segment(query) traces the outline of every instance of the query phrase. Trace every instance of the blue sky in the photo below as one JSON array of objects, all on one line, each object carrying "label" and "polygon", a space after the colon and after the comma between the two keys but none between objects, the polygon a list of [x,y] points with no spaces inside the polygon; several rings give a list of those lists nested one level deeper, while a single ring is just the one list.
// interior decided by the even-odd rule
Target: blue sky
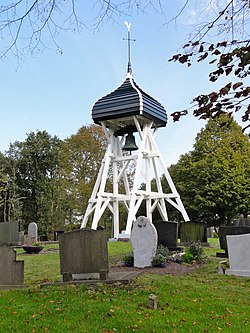
[{"label": "blue sky", "polygon": [[[98,32],[93,33],[83,29],[81,34],[68,32],[59,34],[57,40],[64,52],[60,55],[53,49],[45,50],[32,56],[27,55],[17,68],[17,62],[10,56],[0,63],[0,75],[1,88],[0,92],[1,112],[0,152],[7,150],[10,142],[25,140],[27,133],[38,130],[45,130],[52,135],[58,135],[62,140],[77,132],[80,126],[93,123],[89,113],[95,101],[118,87],[125,78],[127,66],[127,43],[122,39],[128,35],[124,23],[125,19],[132,24],[131,37],[137,39],[132,44],[132,53],[131,51],[133,74],[136,82],[142,89],[160,102],[165,108],[168,114],[189,107],[192,99],[197,95],[215,89],[208,81],[208,64],[195,64],[189,68],[167,60],[185,43],[187,35],[193,28],[192,23],[197,22],[196,12],[191,8],[186,8],[178,22],[167,25],[163,24],[178,11],[178,5],[185,1],[178,0],[175,5],[167,6],[167,18],[152,12],[141,14],[135,13],[131,16],[123,16],[118,18],[116,23],[110,21],[101,26]],[[194,118],[191,114],[174,124],[170,116],[167,126],[158,130],[156,140],[163,155],[167,165],[177,162],[180,155],[191,150],[197,132],[205,126],[205,122]],[[95,10],[86,8],[86,4],[79,4],[79,10],[87,13],[88,24],[92,24],[96,14]]]}]

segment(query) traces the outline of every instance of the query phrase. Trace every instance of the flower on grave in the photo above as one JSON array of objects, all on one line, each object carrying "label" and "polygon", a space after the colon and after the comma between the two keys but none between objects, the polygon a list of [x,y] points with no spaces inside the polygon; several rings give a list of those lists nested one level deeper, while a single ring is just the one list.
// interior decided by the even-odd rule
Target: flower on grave
[{"label": "flower on grave", "polygon": [[34,246],[41,246],[41,243],[37,241],[38,242],[35,242],[31,245]]}]

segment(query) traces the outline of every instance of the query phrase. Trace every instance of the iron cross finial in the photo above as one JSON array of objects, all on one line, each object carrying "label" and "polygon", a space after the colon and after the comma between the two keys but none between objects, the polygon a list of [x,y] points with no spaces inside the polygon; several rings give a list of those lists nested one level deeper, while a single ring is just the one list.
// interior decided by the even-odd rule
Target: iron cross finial
[{"label": "iron cross finial", "polygon": [[131,48],[130,43],[131,41],[135,41],[135,39],[131,39],[130,36],[131,27],[131,23],[128,23],[126,20],[124,23],[126,26],[128,30],[128,38],[123,38],[123,40],[127,40],[128,42],[128,66],[127,73],[133,74],[132,73],[131,58]]}]

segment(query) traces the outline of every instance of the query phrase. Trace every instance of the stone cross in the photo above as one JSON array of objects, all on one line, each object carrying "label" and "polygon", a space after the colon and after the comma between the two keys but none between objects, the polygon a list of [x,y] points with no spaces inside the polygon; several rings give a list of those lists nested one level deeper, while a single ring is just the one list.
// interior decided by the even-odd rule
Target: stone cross
[{"label": "stone cross", "polygon": [[134,267],[138,267],[140,268],[152,266],[152,261],[156,253],[157,245],[158,238],[156,229],[150,220],[144,216],[140,216],[134,223],[131,233],[131,241],[133,249],[134,257]]}]

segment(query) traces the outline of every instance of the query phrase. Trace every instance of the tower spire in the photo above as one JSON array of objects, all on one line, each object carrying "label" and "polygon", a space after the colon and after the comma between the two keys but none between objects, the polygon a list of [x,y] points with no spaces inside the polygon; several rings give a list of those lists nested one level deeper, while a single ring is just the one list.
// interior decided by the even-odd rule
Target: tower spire
[{"label": "tower spire", "polygon": [[131,41],[135,41],[135,39],[131,39],[130,36],[131,27],[131,23],[128,23],[126,20],[124,23],[126,26],[128,30],[128,39],[125,38],[123,39],[128,41],[128,61],[127,74],[132,74],[131,57]]}]

